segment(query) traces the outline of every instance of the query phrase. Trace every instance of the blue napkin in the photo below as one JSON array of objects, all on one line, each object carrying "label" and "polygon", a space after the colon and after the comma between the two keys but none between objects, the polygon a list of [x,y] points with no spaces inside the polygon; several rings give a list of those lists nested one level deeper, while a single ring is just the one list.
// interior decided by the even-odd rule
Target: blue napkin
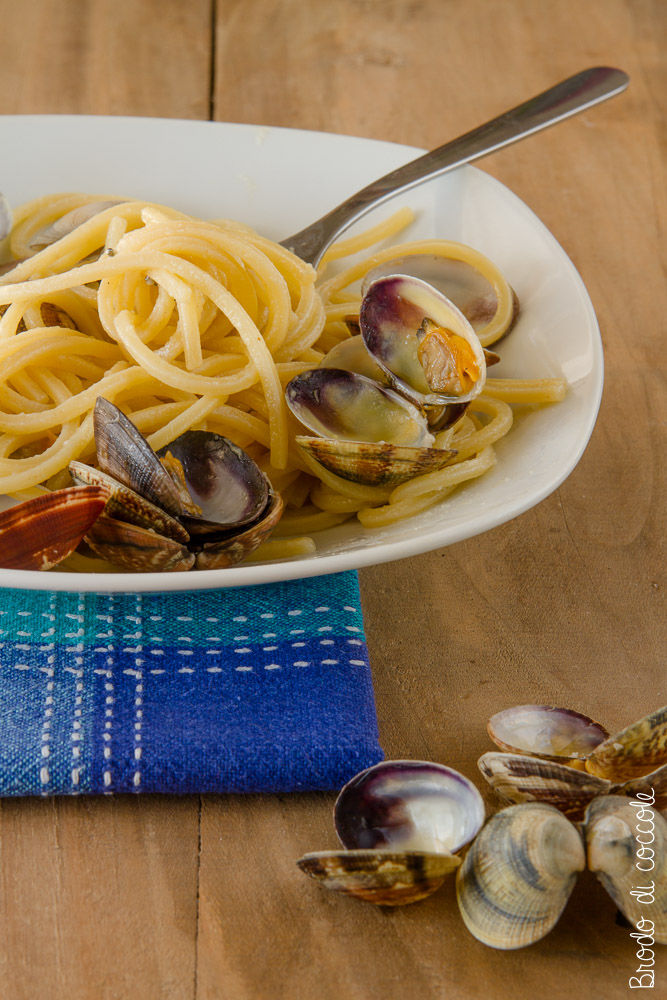
[{"label": "blue napkin", "polygon": [[10,590],[0,591],[0,796],[135,792],[278,792],[338,788],[356,773],[382,759],[356,573],[247,588],[165,594],[80,594]]}]

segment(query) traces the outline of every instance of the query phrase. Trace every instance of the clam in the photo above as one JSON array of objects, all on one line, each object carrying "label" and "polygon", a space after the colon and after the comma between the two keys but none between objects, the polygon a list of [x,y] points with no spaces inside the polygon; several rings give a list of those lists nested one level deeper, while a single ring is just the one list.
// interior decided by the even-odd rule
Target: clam
[{"label": "clam", "polygon": [[667,705],[641,719],[597,745],[586,760],[586,769],[592,774],[617,781],[635,778],[646,774],[667,761]]},{"label": "clam", "polygon": [[522,705],[506,709],[492,716],[486,726],[491,740],[503,750],[558,762],[581,766],[594,748],[608,737],[607,731],[598,723],[586,716],[569,709],[543,705]]},{"label": "clam", "polygon": [[418,278],[433,286],[455,304],[483,340],[485,332],[492,331],[492,339],[496,340],[510,331],[519,314],[519,303],[515,292],[507,283],[499,270],[482,254],[460,244],[449,243],[447,255],[416,253],[384,261],[368,272],[362,286],[362,295],[371,283],[381,278],[394,274],[403,274]]},{"label": "clam", "polygon": [[517,804],[522,802],[539,801],[552,805],[573,821],[580,821],[589,802],[597,796],[606,794],[611,789],[611,782],[563,764],[526,755],[494,752],[487,752],[479,759],[478,764],[481,773],[491,786],[498,797],[505,803]]},{"label": "clam", "polygon": [[459,851],[474,838],[484,820],[484,804],[475,786],[455,770],[436,763],[408,760],[383,762],[360,773],[343,788],[335,804],[334,819],[338,836],[346,851],[310,852],[297,861],[299,868],[328,888],[382,905],[400,905],[424,898],[440,887],[447,875],[460,865]]},{"label": "clam", "polygon": [[293,413],[315,436],[297,436],[298,445],[325,468],[344,478],[368,485],[394,485],[444,466],[455,453],[433,447],[432,430],[445,428],[460,418],[468,404],[482,391],[486,377],[487,355],[469,321],[451,301],[422,279],[394,273],[370,283],[362,299],[359,317],[360,341],[356,335],[334,347],[317,368],[297,375],[286,387],[286,400]]},{"label": "clam", "polygon": [[369,352],[385,373],[392,386],[418,405],[430,407],[467,403],[481,393],[486,379],[486,363],[483,348],[472,326],[454,303],[427,282],[409,275],[393,274],[378,279],[369,285],[362,300],[359,319],[362,336]]},{"label": "clam", "polygon": [[293,414],[316,436],[298,435],[296,440],[300,447],[326,468],[345,479],[370,485],[394,485],[421,474],[443,468],[456,452],[430,447],[435,442],[422,412],[399,394],[363,375],[337,368],[320,367],[306,371],[292,379],[286,387],[286,401]]},{"label": "clam", "polygon": [[667,807],[667,707],[657,710],[611,737],[599,723],[571,710],[547,706],[526,705],[508,709],[493,716],[487,727],[494,742],[508,752],[483,754],[478,763],[481,773],[503,801],[520,802],[534,800],[553,804],[574,820],[581,820],[587,804],[596,797],[607,794],[633,796],[642,791],[652,791],[658,809]]},{"label": "clam", "polygon": [[296,862],[300,870],[331,890],[379,905],[396,906],[420,901],[440,888],[448,874],[455,870],[461,862],[457,855],[428,853],[421,851],[352,850],[343,852],[310,852]]},{"label": "clam", "polygon": [[630,779],[620,784],[613,784],[610,791],[613,794],[635,798],[640,794],[649,794],[654,800],[655,808],[663,812],[667,811],[667,763],[654,770],[637,778]]},{"label": "clam", "polygon": [[0,567],[15,569],[48,570],[70,555],[79,544],[103,510],[106,502],[106,491],[97,486],[72,487],[43,494],[14,506],[0,513]]},{"label": "clam", "polygon": [[217,434],[189,430],[156,454],[131,421],[109,401],[99,397],[95,406],[94,423],[98,469],[73,462],[69,469],[76,482],[94,484],[105,490],[108,499],[107,510],[86,536],[86,542],[96,554],[130,571],[170,571],[227,567],[241,561],[269,535],[282,515],[282,500],[249,456],[234,444]]},{"label": "clam", "polygon": [[577,874],[585,868],[585,856],[582,840],[575,826],[554,807],[541,803],[525,803],[504,808],[490,820],[475,839],[457,873],[456,883],[459,908],[466,927],[481,942],[491,947],[504,950],[520,948],[540,940],[555,926],[575,885]]},{"label": "clam", "polygon": [[628,921],[659,943],[667,944],[667,820],[645,799],[633,800],[614,795],[596,798],[587,809],[585,828],[588,864]]}]

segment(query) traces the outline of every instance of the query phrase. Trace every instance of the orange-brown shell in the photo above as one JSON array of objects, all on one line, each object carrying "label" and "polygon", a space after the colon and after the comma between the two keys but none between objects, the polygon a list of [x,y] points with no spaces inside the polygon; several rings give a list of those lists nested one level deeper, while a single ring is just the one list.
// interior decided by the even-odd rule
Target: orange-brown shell
[{"label": "orange-brown shell", "polygon": [[56,565],[72,553],[104,509],[107,497],[106,491],[98,486],[75,486],[42,495],[14,506],[0,514],[0,566],[6,568],[36,570],[47,570]]}]

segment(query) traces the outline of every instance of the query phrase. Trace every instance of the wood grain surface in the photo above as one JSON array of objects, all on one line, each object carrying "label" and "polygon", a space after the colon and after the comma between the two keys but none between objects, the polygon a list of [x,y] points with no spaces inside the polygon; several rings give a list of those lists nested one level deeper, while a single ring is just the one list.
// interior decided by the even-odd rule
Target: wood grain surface
[{"label": "wood grain surface", "polygon": [[[625,95],[483,162],[481,167],[508,185],[544,220],[580,270],[597,311],[605,345],[606,379],[600,418],[582,461],[564,484],[538,507],[488,534],[420,557],[362,571],[360,578],[382,740],[387,756],[440,760],[475,776],[475,759],[488,748],[485,720],[500,707],[527,702],[567,704],[617,729],[665,702],[664,482],[665,222],[666,4],[658,0],[209,0],[0,0],[0,113],[94,113],[206,118],[325,130],[433,147],[589,64],[622,66],[633,82]],[[616,923],[615,907],[591,875],[582,876],[558,928],[533,948],[509,953],[491,951],[470,937],[460,921],[451,884],[423,903],[389,912],[324,892],[297,872],[293,861],[305,851],[334,846],[330,812],[334,795],[4,801],[0,805],[0,1000],[356,1000],[517,1000],[625,997],[638,960],[627,928]],[[667,986],[667,964],[661,956],[654,995]]]}]

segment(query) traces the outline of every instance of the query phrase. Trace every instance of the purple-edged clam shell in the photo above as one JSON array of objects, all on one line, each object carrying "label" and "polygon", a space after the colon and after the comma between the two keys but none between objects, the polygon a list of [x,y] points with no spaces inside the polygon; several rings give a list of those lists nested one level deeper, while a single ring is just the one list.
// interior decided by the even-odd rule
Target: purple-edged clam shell
[{"label": "purple-edged clam shell", "polygon": [[341,842],[347,849],[364,849],[371,848],[410,851],[415,850],[454,853],[475,837],[484,822],[485,811],[483,801],[476,787],[459,772],[440,764],[421,761],[399,760],[383,762],[360,773],[344,786],[337,800],[334,811],[335,828]]},{"label": "purple-edged clam shell", "polygon": [[258,467],[243,450],[224,437],[211,432],[191,430],[184,433],[158,452],[160,459],[170,455],[181,465],[185,484],[190,495],[201,511],[201,516],[184,518],[189,530],[193,532],[241,527],[257,520],[266,508],[269,500],[270,484]]},{"label": "purple-edged clam shell", "polygon": [[601,725],[583,714],[561,707],[542,705],[522,705],[509,708],[493,715],[487,725],[489,736],[500,748],[509,752],[526,754],[560,762],[564,759],[583,760],[610,735]]},{"label": "purple-edged clam shell", "polygon": [[497,294],[491,282],[478,270],[466,261],[449,258],[433,254],[413,254],[383,262],[371,270],[367,275],[362,286],[363,295],[372,282],[389,275],[404,274],[413,276],[429,283],[454,303],[466,317],[475,330],[480,329],[492,320],[497,310],[498,304]]},{"label": "purple-edged clam shell", "polygon": [[285,393],[287,404],[298,419],[318,436],[346,441],[393,444],[412,447],[429,447],[435,440],[428,430],[425,418],[412,404],[391,390],[362,375],[341,369],[329,368],[317,368],[303,372],[288,383]]},{"label": "purple-edged clam shell", "polygon": [[[362,336],[367,349],[390,379],[392,385],[408,397],[429,406],[466,402],[480,394],[486,380],[486,365],[484,351],[471,324],[453,302],[428,283],[409,275],[393,274],[380,278],[370,284],[362,300],[359,317]],[[458,387],[456,378],[452,375],[451,387],[447,387],[447,378],[440,387],[429,377],[420,352],[424,345],[422,325],[426,321],[439,329],[448,344],[465,342],[467,356],[473,365],[464,388],[463,379]],[[446,348],[444,355],[453,363]],[[432,373],[440,367],[433,364]]]}]

